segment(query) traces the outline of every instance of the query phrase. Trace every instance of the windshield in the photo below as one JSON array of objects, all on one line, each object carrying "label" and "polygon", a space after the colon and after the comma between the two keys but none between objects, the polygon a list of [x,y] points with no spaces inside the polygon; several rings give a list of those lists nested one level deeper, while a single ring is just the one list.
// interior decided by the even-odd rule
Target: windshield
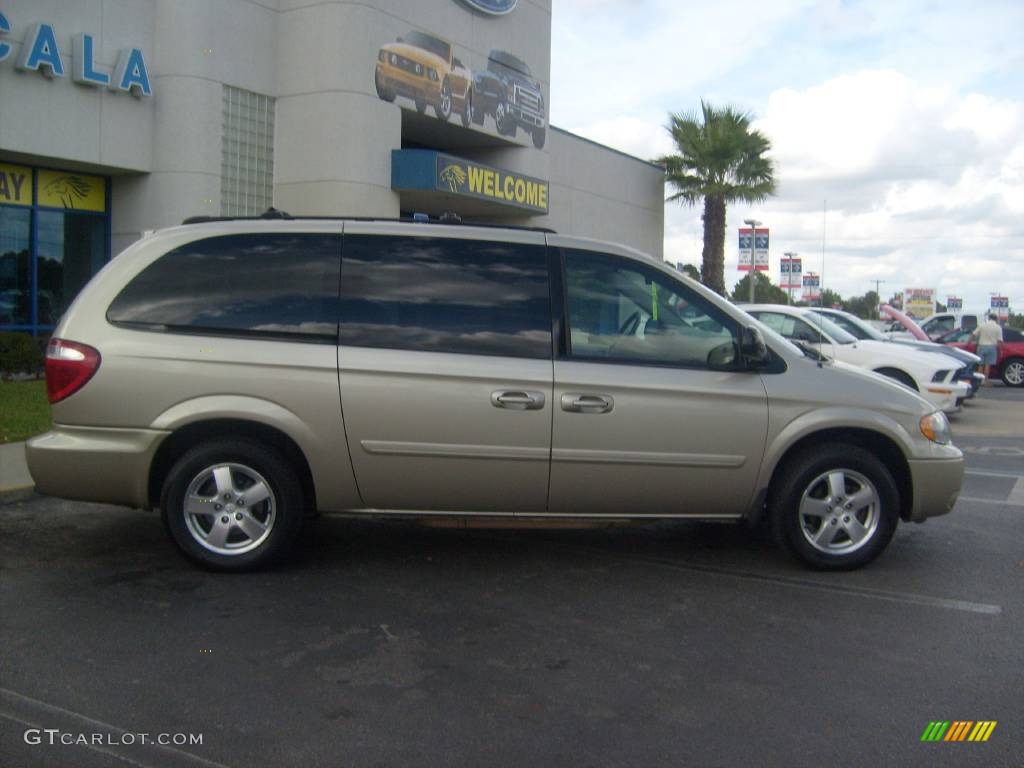
[{"label": "windshield", "polygon": [[887,340],[883,334],[859,318],[854,317],[843,314],[823,312],[819,310],[810,310],[814,313],[831,321],[856,338],[862,340],[876,340],[883,341]]},{"label": "windshield", "polygon": [[822,332],[828,336],[836,343],[845,345],[855,343],[858,339],[840,327],[829,319],[813,312],[808,312],[804,317]]},{"label": "windshield", "polygon": [[415,30],[408,33],[404,41],[410,45],[421,48],[434,54],[447,61],[449,57],[450,48],[449,44],[437,38]]},{"label": "windshield", "polygon": [[[529,77],[532,76],[529,68],[525,62],[505,51],[495,50],[490,53],[489,58],[489,63],[498,65],[520,73]],[[493,71],[497,71],[493,67],[489,67]]]}]

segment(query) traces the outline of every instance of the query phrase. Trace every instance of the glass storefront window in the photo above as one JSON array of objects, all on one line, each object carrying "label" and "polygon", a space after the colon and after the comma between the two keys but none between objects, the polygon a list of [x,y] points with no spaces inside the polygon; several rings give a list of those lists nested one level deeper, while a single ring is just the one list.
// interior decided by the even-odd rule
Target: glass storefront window
[{"label": "glass storefront window", "polygon": [[13,330],[44,334],[50,332],[76,295],[109,258],[108,178],[75,172],[36,168],[0,162],[0,331]]},{"label": "glass storefront window", "polygon": [[102,217],[58,211],[40,210],[37,219],[37,321],[39,325],[55,325],[70,302],[105,262],[105,222]]},{"label": "glass storefront window", "polygon": [[0,325],[31,325],[31,291],[30,238],[31,212],[30,208],[0,206]]}]

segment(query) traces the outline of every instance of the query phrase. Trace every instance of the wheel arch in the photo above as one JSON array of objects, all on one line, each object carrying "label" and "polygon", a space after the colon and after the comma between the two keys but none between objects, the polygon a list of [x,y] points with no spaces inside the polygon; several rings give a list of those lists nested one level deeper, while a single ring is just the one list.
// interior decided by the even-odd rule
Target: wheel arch
[{"label": "wheel arch", "polygon": [[178,428],[162,441],[151,463],[147,489],[147,502],[152,509],[158,506],[162,488],[167,476],[177,459],[192,447],[206,440],[228,435],[249,438],[277,449],[295,469],[299,478],[307,510],[317,509],[316,491],[311,468],[303,451],[293,439],[280,429],[260,422],[239,418],[211,418],[191,422]]},{"label": "wheel arch", "polygon": [[896,440],[880,432],[868,428],[850,427],[829,427],[803,435],[785,448],[772,468],[764,499],[770,498],[772,491],[789,461],[796,455],[815,446],[830,443],[843,443],[857,446],[871,453],[880,459],[893,476],[900,498],[900,518],[905,521],[909,520],[913,507],[913,489],[910,469],[906,456]]},{"label": "wheel arch", "polygon": [[920,388],[915,377],[907,371],[892,365],[884,365],[873,369],[873,372],[890,378],[913,388],[913,390],[919,392]]}]

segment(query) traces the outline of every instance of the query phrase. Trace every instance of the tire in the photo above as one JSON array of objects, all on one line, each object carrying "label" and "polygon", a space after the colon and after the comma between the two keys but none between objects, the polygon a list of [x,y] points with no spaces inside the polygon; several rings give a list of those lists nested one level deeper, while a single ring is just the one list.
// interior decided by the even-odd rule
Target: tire
[{"label": "tire", "polygon": [[516,127],[511,117],[508,113],[507,105],[503,100],[499,100],[495,108],[495,121],[497,130],[500,135],[507,136],[514,136],[516,132]]},{"label": "tire", "polygon": [[1000,372],[1000,376],[1005,384],[1012,387],[1020,387],[1024,386],[1024,358],[1016,357],[1005,360]]},{"label": "tire", "polygon": [[420,114],[425,114],[427,106],[426,102],[422,95],[417,95],[414,99],[415,107],[416,111]]},{"label": "tire", "polygon": [[473,96],[472,88],[468,94],[470,105],[470,113],[472,122],[478,126],[482,126],[485,120],[486,114],[483,108],[479,107],[476,103],[476,100]]},{"label": "tire", "polygon": [[471,93],[468,88],[463,103],[463,108],[461,114],[461,122],[463,127],[468,128],[471,123],[472,108],[471,99]]},{"label": "tire", "polygon": [[533,128],[532,135],[533,144],[537,149],[541,149],[544,147],[546,136],[546,130],[543,128]]},{"label": "tire", "polygon": [[222,571],[242,571],[264,567],[282,558],[290,548],[300,528],[304,510],[304,499],[300,482],[292,465],[277,451],[252,440],[232,440],[222,439],[200,443],[181,456],[169,472],[162,489],[161,507],[164,524],[170,536],[187,557],[205,567]]},{"label": "tire", "polygon": [[919,391],[917,384],[910,375],[900,370],[889,368],[884,368],[875,370],[875,372],[897,381],[906,386],[914,391]]},{"label": "tire", "polygon": [[[899,493],[891,474],[882,462],[869,452],[857,446],[840,443],[831,443],[808,448],[789,460],[773,483],[769,498],[769,510],[776,539],[792,554],[806,565],[819,570],[848,570],[858,568],[872,561],[885,549],[892,537],[899,519]],[[840,504],[832,502],[838,496]]]},{"label": "tire", "polygon": [[437,118],[443,121],[447,122],[451,116],[452,110],[452,95],[449,80],[445,79],[442,84],[438,102],[434,106],[434,110]]}]

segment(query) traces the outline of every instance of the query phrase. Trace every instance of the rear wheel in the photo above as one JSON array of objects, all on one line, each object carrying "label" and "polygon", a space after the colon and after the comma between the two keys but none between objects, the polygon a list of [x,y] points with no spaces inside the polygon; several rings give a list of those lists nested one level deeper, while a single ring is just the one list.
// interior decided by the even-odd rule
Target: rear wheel
[{"label": "rear wheel", "polygon": [[1024,358],[1010,358],[1004,362],[1001,372],[1001,377],[1003,381],[1007,386],[1020,387],[1024,386]]},{"label": "rear wheel", "polygon": [[858,568],[873,560],[886,548],[894,533],[899,517],[899,494],[891,473],[874,455],[854,445],[832,443],[807,449],[790,459],[773,485],[770,497],[770,511],[776,538],[801,561],[814,568],[825,570],[844,570]]},{"label": "rear wheel", "polygon": [[173,540],[189,558],[209,568],[228,571],[246,570],[265,566],[279,559],[288,551],[301,525],[304,503],[300,482],[290,463],[275,450],[250,440],[214,440],[197,445],[188,451],[174,464],[164,484],[161,500],[163,520]]}]

